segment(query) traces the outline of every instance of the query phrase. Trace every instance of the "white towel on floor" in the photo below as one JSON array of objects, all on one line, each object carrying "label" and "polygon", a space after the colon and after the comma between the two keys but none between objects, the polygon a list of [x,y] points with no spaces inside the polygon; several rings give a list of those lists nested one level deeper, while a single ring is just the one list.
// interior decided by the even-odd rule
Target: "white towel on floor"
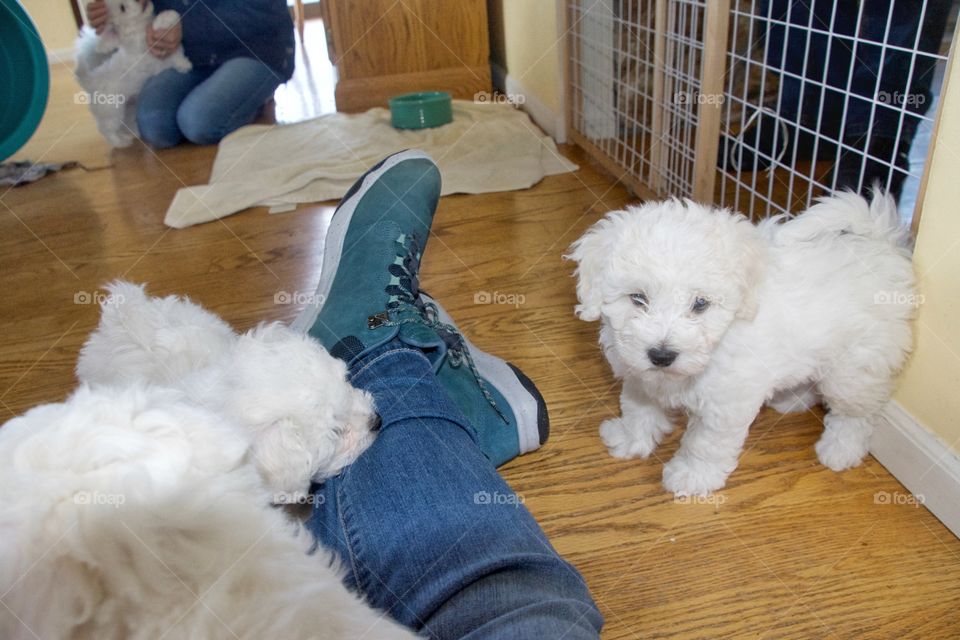
[{"label": "white towel on floor", "polygon": [[400,131],[391,127],[389,110],[377,108],[361,114],[332,114],[290,125],[256,125],[244,127],[227,136],[220,144],[209,184],[179,189],[167,211],[164,223],[177,229],[217,219],[257,205],[273,207],[341,198],[362,173],[387,155],[410,147],[427,151],[440,165],[444,195],[455,193],[483,193],[530,188],[545,176],[577,170],[577,165],[560,156],[552,139],[542,134],[526,114],[507,105],[453,101],[453,122],[438,128],[415,131]]}]

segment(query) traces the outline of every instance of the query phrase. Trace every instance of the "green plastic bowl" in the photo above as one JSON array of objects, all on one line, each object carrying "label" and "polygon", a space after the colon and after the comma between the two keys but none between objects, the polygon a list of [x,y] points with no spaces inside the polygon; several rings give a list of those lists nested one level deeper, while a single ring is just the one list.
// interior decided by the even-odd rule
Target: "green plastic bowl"
[{"label": "green plastic bowl", "polygon": [[0,161],[7,159],[19,150],[33,134],[39,124],[45,110],[49,91],[49,71],[47,57],[38,32],[29,16],[18,0],[0,0]]},{"label": "green plastic bowl", "polygon": [[392,126],[398,129],[419,129],[436,127],[452,122],[452,113],[451,94],[442,91],[412,93],[394,97],[389,100]]}]

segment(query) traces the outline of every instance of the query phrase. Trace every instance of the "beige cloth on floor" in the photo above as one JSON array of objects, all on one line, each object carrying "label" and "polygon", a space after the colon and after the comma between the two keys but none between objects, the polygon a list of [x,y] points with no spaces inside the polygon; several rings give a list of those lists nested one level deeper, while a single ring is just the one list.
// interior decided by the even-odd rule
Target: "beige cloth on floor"
[{"label": "beige cloth on floor", "polygon": [[438,128],[404,132],[391,127],[389,110],[377,108],[361,114],[332,114],[296,124],[275,126],[257,125],[244,127],[227,136],[220,144],[209,184],[179,189],[167,211],[164,223],[177,229],[217,219],[256,205],[289,210],[289,205],[341,198],[360,175],[386,156],[409,147],[427,151],[439,164],[443,183],[442,194],[494,192],[529,188],[546,176],[577,170],[577,165],[560,156],[552,139],[542,134],[525,113],[507,105],[453,101],[454,122]]}]

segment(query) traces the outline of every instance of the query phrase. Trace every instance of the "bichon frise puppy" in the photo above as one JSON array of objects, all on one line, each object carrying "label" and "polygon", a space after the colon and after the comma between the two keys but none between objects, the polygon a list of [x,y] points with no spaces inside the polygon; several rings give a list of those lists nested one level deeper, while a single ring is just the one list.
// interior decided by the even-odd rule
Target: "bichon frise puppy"
[{"label": "bichon frise puppy", "polygon": [[108,10],[108,23],[102,34],[98,35],[89,27],[82,28],[76,44],[76,64],[75,74],[79,84],[88,93],[88,103],[100,132],[113,147],[129,147],[137,133],[135,114],[135,101],[147,79],[169,68],[185,73],[192,69],[192,65],[185,55],[181,44],[166,58],[160,59],[149,52],[146,33],[148,25],[161,32],[177,24],[180,15],[175,11],[163,11],[154,18],[152,2],[142,3],[138,0],[105,0]]},{"label": "bichon frise puppy", "polygon": [[665,411],[683,410],[689,420],[678,453],[663,467],[664,488],[678,495],[702,495],[721,488],[737,464],[749,427],[765,402],[780,411],[802,410],[821,399],[829,409],[816,450],[820,462],[837,471],[859,464],[867,452],[872,423],[890,397],[894,379],[912,347],[911,319],[915,309],[914,274],[893,198],[876,192],[871,203],[850,192],[825,198],[799,217],[769,219],[756,227],[741,215],[677,200],[647,204],[609,213],[573,244],[569,257],[577,262],[577,316],[586,321],[601,319],[600,343],[616,377],[622,379],[621,417],[605,421],[600,428],[601,438],[615,458],[646,457],[674,427]]},{"label": "bichon frise puppy", "polygon": [[242,428],[188,399],[181,390],[134,385],[122,387],[82,387],[64,402],[40,406],[0,427],[0,626],[0,637],[9,640],[44,638],[70,640],[185,638],[258,640],[268,638],[351,640],[356,638],[413,639],[415,635],[369,607],[345,588],[330,556],[321,549],[311,556],[312,538],[269,503],[269,491],[249,460],[249,443]]},{"label": "bichon frise puppy", "polygon": [[279,501],[289,501],[306,492],[311,482],[331,477],[356,459],[373,441],[376,416],[370,395],[349,385],[345,363],[330,356],[317,342],[278,323],[263,324],[239,336],[222,319],[186,299],[175,296],[150,298],[142,287],[124,281],[108,285],[99,325],[83,346],[76,370],[81,383],[104,385],[147,383],[176,388],[196,403],[238,425],[251,435],[253,460]]}]

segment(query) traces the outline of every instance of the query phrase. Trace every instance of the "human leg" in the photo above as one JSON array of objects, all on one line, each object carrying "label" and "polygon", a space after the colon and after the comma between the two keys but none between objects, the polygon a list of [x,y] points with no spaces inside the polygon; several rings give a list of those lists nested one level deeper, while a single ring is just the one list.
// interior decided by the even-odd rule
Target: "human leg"
[{"label": "human leg", "polygon": [[177,123],[177,112],[181,104],[189,93],[206,78],[206,73],[195,69],[185,73],[178,72],[174,69],[168,69],[147,80],[137,99],[137,125],[141,139],[155,148],[166,148],[174,146],[184,139]]},{"label": "human leg", "polygon": [[[315,509],[308,525],[319,541],[336,552],[348,569],[347,582],[404,623],[438,638],[504,638],[595,637],[602,622],[580,575],[557,555],[521,501],[497,474],[491,461],[504,453],[480,432],[495,429],[516,429],[519,421],[507,394],[496,395],[476,364],[464,336],[418,294],[418,271],[440,190],[439,172],[426,154],[410,150],[387,158],[360,179],[335,212],[325,243],[323,269],[315,303],[294,323],[350,365],[352,383],[372,394],[382,424],[376,441],[355,463],[314,491]],[[458,382],[447,389],[440,380],[455,374]],[[459,364],[451,372],[446,370],[454,356]],[[467,406],[473,421],[467,419],[460,406]]]},{"label": "human leg", "polygon": [[184,137],[196,144],[215,144],[232,131],[253,121],[266,101],[270,98],[282,81],[278,73],[257,59],[242,57],[225,61],[183,99],[176,114],[176,122]]},{"label": "human leg", "polygon": [[351,383],[372,393],[382,421],[376,442],[352,465],[317,489],[314,513],[307,525],[321,543],[336,552],[348,569],[347,584],[363,593],[373,606],[387,611],[402,623],[433,638],[596,638],[603,621],[580,574],[557,554],[521,500],[502,479],[477,445],[475,432],[437,382],[429,359],[398,340],[378,348],[351,366]]},{"label": "human leg", "polygon": [[866,192],[878,181],[898,197],[910,170],[909,149],[918,126],[932,99],[931,84],[935,74],[936,58],[947,22],[951,3],[947,0],[888,0],[866,5],[862,10],[861,39],[856,50],[856,61],[850,79],[850,93],[848,111],[842,133],[846,148],[838,157],[836,171],[836,189],[846,188]]}]

